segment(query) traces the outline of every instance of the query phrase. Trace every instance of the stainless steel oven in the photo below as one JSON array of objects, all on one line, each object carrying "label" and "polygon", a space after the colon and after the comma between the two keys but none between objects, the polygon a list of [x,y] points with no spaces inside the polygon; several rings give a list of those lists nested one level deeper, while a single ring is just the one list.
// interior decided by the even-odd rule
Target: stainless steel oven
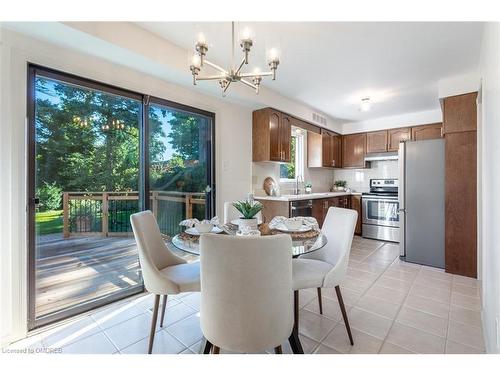
[{"label": "stainless steel oven", "polygon": [[395,242],[399,242],[399,204],[397,192],[397,180],[393,179],[375,179],[370,181],[370,193],[363,194],[362,199],[362,233],[363,237]]}]

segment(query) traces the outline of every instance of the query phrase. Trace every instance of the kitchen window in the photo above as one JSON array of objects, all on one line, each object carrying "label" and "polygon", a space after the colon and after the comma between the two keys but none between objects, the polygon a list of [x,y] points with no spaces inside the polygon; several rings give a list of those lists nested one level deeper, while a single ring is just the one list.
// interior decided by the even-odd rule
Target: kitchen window
[{"label": "kitchen window", "polygon": [[305,154],[304,149],[305,142],[304,141],[304,130],[297,128],[292,128],[291,146],[291,161],[288,163],[284,163],[280,164],[280,182],[287,182],[295,181],[296,177],[299,176],[303,178],[304,174],[304,166],[305,162],[304,155]]}]

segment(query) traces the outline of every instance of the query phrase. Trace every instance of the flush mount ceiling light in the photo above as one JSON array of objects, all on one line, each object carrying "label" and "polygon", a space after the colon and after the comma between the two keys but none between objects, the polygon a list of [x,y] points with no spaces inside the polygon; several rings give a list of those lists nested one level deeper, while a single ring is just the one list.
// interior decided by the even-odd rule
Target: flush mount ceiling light
[{"label": "flush mount ceiling light", "polygon": [[[240,42],[240,46],[244,55],[242,60],[237,68],[233,65],[227,70],[213,63],[206,59],[206,55],[208,51],[208,45],[203,34],[199,34],[198,41],[195,46],[195,51],[190,68],[193,78],[193,84],[196,85],[199,80],[217,80],[221,88],[222,96],[225,96],[227,90],[232,82],[240,82],[254,89],[257,95],[259,92],[259,88],[263,77],[270,76],[275,80],[277,68],[280,62],[277,51],[273,48],[269,53],[268,65],[272,71],[266,72],[261,72],[256,68],[253,73],[242,73],[243,66],[248,64],[248,57],[250,50],[253,45],[253,41],[250,36],[250,32],[247,28],[243,33]],[[206,65],[217,71],[217,74],[200,76],[201,69]],[[232,61],[235,62],[234,55],[235,37],[234,26],[234,22],[232,22]]]},{"label": "flush mount ceiling light", "polygon": [[365,112],[369,111],[371,108],[371,104],[369,96],[361,99],[360,107],[360,111]]}]

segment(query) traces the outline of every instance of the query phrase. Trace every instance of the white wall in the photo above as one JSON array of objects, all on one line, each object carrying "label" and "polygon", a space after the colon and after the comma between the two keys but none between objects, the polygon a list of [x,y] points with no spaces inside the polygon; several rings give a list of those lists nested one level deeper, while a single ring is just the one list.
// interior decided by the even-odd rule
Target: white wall
[{"label": "white wall", "polygon": [[482,273],[483,323],[487,352],[500,353],[500,339],[499,335],[500,311],[500,194],[500,172],[499,168],[500,162],[500,23],[487,23],[484,30],[481,52],[480,67],[480,73],[482,84],[482,103],[481,107],[482,119],[482,185],[482,244],[483,248],[482,257]]},{"label": "white wall", "polygon": [[[442,121],[442,112],[439,107],[434,110],[408,113],[399,115],[385,117],[357,122],[344,123],[342,126],[342,134],[348,134],[365,132],[402,127],[412,126],[440,122]],[[438,98],[436,98],[436,106],[439,106]]]},{"label": "white wall", "polygon": [[444,98],[448,97],[472,92],[477,91],[478,87],[479,78],[479,74],[477,71],[473,71],[466,74],[446,78],[438,81],[438,94],[439,98]]}]

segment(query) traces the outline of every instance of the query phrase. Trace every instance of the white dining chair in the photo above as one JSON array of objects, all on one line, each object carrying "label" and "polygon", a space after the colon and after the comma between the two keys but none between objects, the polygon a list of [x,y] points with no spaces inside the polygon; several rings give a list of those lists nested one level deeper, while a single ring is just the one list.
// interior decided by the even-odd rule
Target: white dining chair
[{"label": "white dining chair", "polygon": [[160,324],[162,328],[164,319],[167,300],[167,296],[187,292],[200,291],[200,272],[199,263],[188,263],[183,259],[177,256],[168,249],[163,239],[156,220],[152,212],[148,210],[130,215],[130,220],[138,249],[140,265],[145,288],[151,293],[155,295],[153,312],[149,342],[148,353],[151,354],[154,340],[160,299],[160,295],[163,295],[163,301]]},{"label": "white dining chair", "polygon": [[[240,212],[236,209],[233,205],[234,202],[225,202],[224,205],[224,224],[228,224],[233,220],[240,218],[241,216]],[[262,221],[262,211],[261,211],[256,214],[256,218],[260,221]]]},{"label": "white dining chair", "polygon": [[322,314],[322,305],[321,288],[335,288],[336,294],[351,345],[354,344],[348,320],[347,314],[340,289],[340,285],[346,275],[349,257],[357,219],[357,212],[353,210],[334,207],[330,207],[327,214],[321,230],[327,237],[327,244],[322,249],[303,255],[298,258],[293,260],[293,281],[296,325],[298,325],[298,307],[299,289],[317,288],[320,311]]},{"label": "white dining chair", "polygon": [[276,353],[282,353],[281,346],[288,338],[293,348],[292,336],[293,318],[292,261],[291,238],[287,235],[252,237],[229,236],[206,234],[200,238],[201,288],[201,328],[206,341],[205,354],[212,348],[214,354],[218,354],[221,348],[234,352],[247,353],[261,352],[274,347]]}]

